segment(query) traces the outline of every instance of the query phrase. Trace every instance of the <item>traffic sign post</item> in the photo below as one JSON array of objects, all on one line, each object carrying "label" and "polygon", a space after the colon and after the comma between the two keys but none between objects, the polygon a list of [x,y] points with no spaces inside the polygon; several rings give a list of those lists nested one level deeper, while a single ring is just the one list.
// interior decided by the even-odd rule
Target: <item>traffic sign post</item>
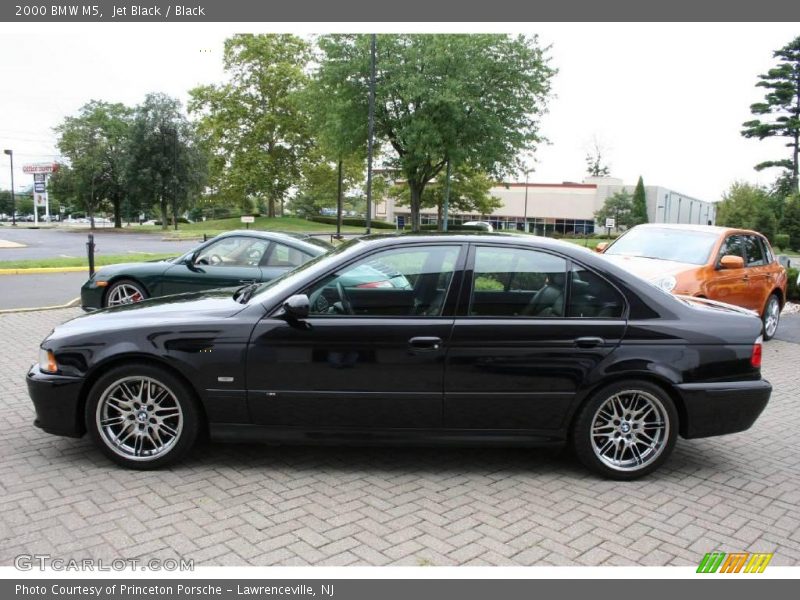
[{"label": "traffic sign post", "polygon": [[241,222],[246,224],[246,228],[249,229],[249,224],[255,222],[255,217],[253,216],[241,216]]},{"label": "traffic sign post", "polygon": [[39,207],[45,208],[45,218],[46,222],[50,222],[49,200],[47,190],[47,176],[57,171],[59,166],[57,163],[35,163],[31,164],[23,165],[23,172],[27,174],[32,174],[34,178],[33,200],[34,216],[34,222],[38,225],[38,211]]},{"label": "traffic sign post", "polygon": [[615,218],[609,217],[607,217],[605,222],[605,226],[607,230],[607,237],[610,238],[610,234],[611,230],[615,227]]}]

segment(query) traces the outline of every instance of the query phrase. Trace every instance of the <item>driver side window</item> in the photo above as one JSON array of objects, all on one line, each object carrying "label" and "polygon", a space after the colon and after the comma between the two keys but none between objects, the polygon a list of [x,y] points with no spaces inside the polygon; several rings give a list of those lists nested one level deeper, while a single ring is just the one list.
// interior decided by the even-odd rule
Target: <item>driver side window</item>
[{"label": "driver side window", "polygon": [[231,236],[212,243],[205,247],[196,257],[195,264],[201,265],[237,267],[258,266],[268,245],[267,241],[255,238]]},{"label": "driver side window", "polygon": [[438,316],[442,314],[445,300],[453,274],[460,247],[454,245],[404,248],[385,250],[361,260],[324,279],[305,291],[310,300],[310,315],[398,316]]}]

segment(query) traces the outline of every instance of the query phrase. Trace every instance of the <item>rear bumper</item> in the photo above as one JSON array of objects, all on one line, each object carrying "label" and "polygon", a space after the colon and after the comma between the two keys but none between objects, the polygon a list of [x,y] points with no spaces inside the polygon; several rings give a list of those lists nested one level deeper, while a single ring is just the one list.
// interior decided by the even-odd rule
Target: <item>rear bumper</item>
[{"label": "rear bumper", "polygon": [[83,378],[71,377],[42,373],[37,363],[29,371],[26,378],[29,394],[33,402],[36,414],[34,425],[51,434],[72,437],[80,437],[86,432],[82,416],[79,412],[80,391],[83,383]]},{"label": "rear bumper", "polygon": [[721,435],[743,431],[751,427],[766,406],[771,395],[772,387],[770,383],[764,380],[751,381],[691,384],[680,384],[677,388],[682,397],[686,413],[685,418],[681,424],[681,435],[686,438],[700,438]]}]

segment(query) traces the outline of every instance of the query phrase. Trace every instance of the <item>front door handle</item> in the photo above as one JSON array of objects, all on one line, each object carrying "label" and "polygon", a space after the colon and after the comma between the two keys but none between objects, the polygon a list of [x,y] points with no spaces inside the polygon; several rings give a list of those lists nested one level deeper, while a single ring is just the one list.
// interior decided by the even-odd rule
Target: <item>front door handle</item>
[{"label": "front door handle", "polygon": [[589,348],[601,346],[605,344],[605,340],[600,337],[580,337],[575,339],[574,342],[577,347],[585,348]]},{"label": "front door handle", "polygon": [[438,337],[414,337],[409,340],[409,347],[412,352],[430,352],[439,350],[443,341]]}]

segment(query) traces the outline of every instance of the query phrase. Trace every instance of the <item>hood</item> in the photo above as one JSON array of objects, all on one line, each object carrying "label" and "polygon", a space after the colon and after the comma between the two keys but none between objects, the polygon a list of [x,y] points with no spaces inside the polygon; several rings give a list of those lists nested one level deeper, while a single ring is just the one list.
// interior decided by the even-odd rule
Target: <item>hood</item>
[{"label": "hood", "polygon": [[194,292],[150,299],[137,303],[118,306],[97,311],[80,316],[56,327],[51,335],[51,339],[87,333],[100,334],[104,331],[115,331],[132,327],[173,324],[177,327],[183,322],[195,324],[204,320],[217,320],[233,317],[248,306],[233,299],[233,288],[223,288],[199,292]]},{"label": "hood", "polygon": [[648,281],[653,281],[666,276],[676,276],[687,271],[698,269],[703,265],[665,260],[623,255],[601,254],[602,258],[609,261],[628,272]]}]

